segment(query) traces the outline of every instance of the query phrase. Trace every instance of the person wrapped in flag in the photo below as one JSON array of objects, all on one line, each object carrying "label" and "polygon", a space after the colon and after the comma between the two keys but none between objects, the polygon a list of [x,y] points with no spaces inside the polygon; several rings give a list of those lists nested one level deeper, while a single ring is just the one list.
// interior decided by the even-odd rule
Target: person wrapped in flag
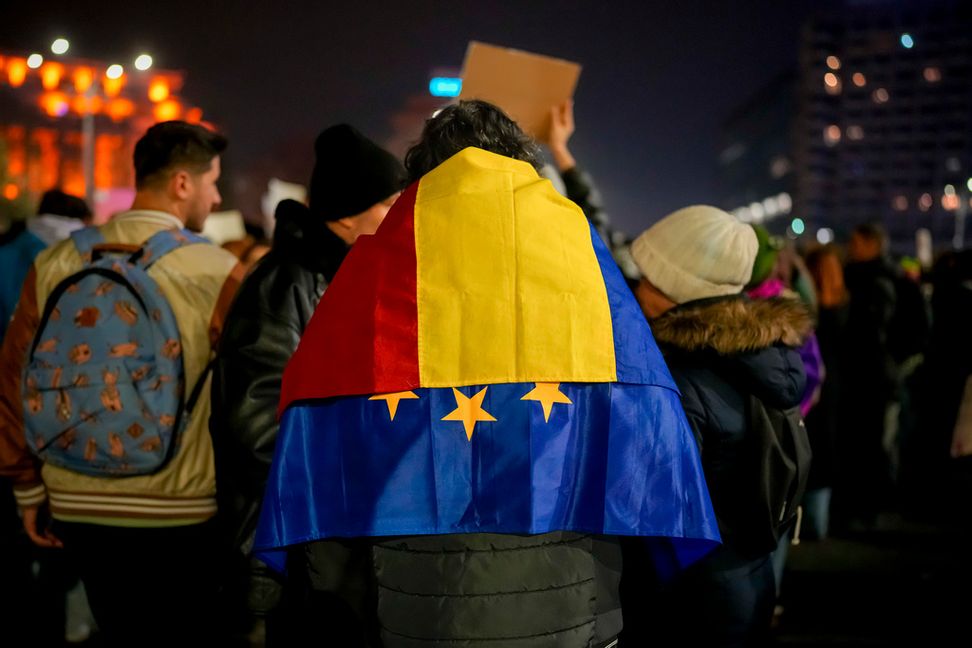
[{"label": "person wrapped in flag", "polygon": [[680,404],[679,395],[642,314],[609,252],[579,209],[537,175],[537,146],[500,110],[482,101],[461,101],[432,118],[405,161],[411,182],[374,236],[360,238],[324,296],[284,374],[280,407],[281,425],[254,546],[256,556],[304,587],[292,628],[306,634],[308,624],[345,645],[406,646],[612,646],[621,629],[619,536],[643,536],[661,571],[687,566],[718,545],[719,536],[695,441]]}]

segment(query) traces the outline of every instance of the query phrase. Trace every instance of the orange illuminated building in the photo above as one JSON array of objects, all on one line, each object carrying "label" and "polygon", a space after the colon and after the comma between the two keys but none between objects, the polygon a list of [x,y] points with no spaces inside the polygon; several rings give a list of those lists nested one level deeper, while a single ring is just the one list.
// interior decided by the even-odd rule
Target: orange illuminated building
[{"label": "orange illuminated building", "polygon": [[[108,78],[108,63],[60,56],[48,56],[37,68],[28,67],[26,54],[0,51],[0,200],[35,200],[47,189],[58,187],[69,193],[94,199],[97,213],[99,197],[113,190],[124,190],[133,188],[132,153],[135,142],[147,128],[158,121],[182,118],[199,124],[203,118],[202,109],[186,104],[179,94],[185,77],[181,72],[152,69],[140,72],[130,65],[121,75]],[[86,143],[84,133],[86,121],[93,131],[93,187],[86,187],[84,164]]]}]

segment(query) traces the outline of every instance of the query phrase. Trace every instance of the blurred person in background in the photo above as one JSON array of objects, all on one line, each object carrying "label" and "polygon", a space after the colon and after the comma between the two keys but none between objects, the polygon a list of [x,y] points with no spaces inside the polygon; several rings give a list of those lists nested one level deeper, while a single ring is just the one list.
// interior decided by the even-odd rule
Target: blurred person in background
[{"label": "blurred person in background", "polygon": [[846,471],[841,471],[843,501],[835,510],[834,522],[858,532],[875,527],[878,515],[892,505],[899,456],[899,420],[906,379],[920,362],[928,341],[929,322],[925,305],[919,286],[903,277],[889,257],[887,235],[879,224],[862,224],[854,229],[848,245],[848,262],[845,268],[845,279],[850,299],[846,329],[845,385],[844,418],[848,424]]},{"label": "blurred person in background", "polygon": [[23,282],[34,259],[40,251],[67,238],[73,232],[91,223],[92,213],[84,199],[53,189],[44,193],[38,207],[38,215],[27,220],[25,228],[0,248],[0,341],[15,308]]},{"label": "blurred person in background", "polygon": [[[17,628],[40,627],[44,638],[61,641],[65,636],[65,617],[63,603],[66,592],[78,578],[72,575],[60,552],[34,546],[25,533],[19,517],[11,485],[7,480],[0,480],[0,547],[4,547],[0,568],[0,580],[4,585],[0,598],[0,615],[10,614],[9,624],[3,624],[15,633]],[[42,250],[59,242],[91,222],[92,212],[83,199],[53,188],[42,195],[36,215],[9,232],[5,242],[0,247],[0,342],[14,312],[24,281],[35,258]],[[29,619],[40,609],[50,610],[47,622],[40,626]],[[77,616],[90,616],[82,610]],[[85,634],[82,629],[71,635]]]},{"label": "blurred person in background", "polygon": [[222,247],[237,257],[248,274],[258,262],[271,250],[271,243],[266,237],[262,227],[245,222],[245,236],[241,239],[223,242]]},{"label": "blurred person in background", "polygon": [[809,539],[825,539],[829,532],[829,513],[837,462],[848,432],[842,419],[841,401],[843,392],[845,354],[842,347],[844,331],[848,314],[848,294],[844,281],[842,265],[838,251],[832,245],[815,249],[807,255],[806,263],[814,282],[818,299],[816,334],[826,374],[821,386],[817,403],[807,416],[807,427],[813,453],[808,489],[804,499],[804,513],[802,536]]}]

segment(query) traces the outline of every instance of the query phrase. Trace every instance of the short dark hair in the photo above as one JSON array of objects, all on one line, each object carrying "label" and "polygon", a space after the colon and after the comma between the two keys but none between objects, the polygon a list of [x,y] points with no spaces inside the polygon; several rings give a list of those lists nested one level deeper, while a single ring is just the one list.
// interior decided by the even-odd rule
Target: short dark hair
[{"label": "short dark hair", "polygon": [[869,222],[856,225],[851,233],[866,240],[878,243],[881,249],[885,250],[888,245],[889,239],[887,232],[881,224],[874,222]]},{"label": "short dark hair", "polygon": [[86,202],[81,198],[64,192],[57,189],[52,189],[44,193],[41,198],[38,208],[38,214],[48,214],[74,218],[83,220],[92,216],[92,213]]},{"label": "short dark hair", "polygon": [[500,109],[492,104],[479,100],[464,100],[446,107],[426,122],[421,138],[406,154],[405,161],[409,183],[414,182],[446,160],[467,147],[477,147],[500,155],[527,162],[538,170],[542,167],[539,146],[509,117]]},{"label": "short dark hair", "polygon": [[226,149],[228,143],[225,137],[204,127],[181,121],[169,121],[156,124],[147,130],[145,134],[136,144],[134,152],[134,160],[136,188],[141,189],[154,183],[163,178],[176,168],[184,167],[194,174],[203,173],[211,168],[212,160]]}]

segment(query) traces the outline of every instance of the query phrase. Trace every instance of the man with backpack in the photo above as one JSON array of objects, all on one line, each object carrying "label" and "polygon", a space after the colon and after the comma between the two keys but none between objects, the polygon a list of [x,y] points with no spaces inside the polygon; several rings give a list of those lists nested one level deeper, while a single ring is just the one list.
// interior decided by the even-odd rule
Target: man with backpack
[{"label": "man with backpack", "polygon": [[226,140],[212,131],[182,122],[165,122],[151,127],[134,147],[136,194],[132,208],[101,227],[82,229],[60,244],[41,253],[30,270],[0,355],[4,369],[0,385],[0,475],[12,479],[26,532],[38,546],[63,547],[80,572],[96,619],[108,645],[154,645],[205,634],[212,625],[212,597],[216,587],[215,532],[210,520],[216,512],[215,479],[208,421],[210,406],[208,369],[225,313],[243,274],[234,257],[196,235],[220,197],[216,184]]},{"label": "man with backpack", "polygon": [[809,468],[809,446],[798,408],[805,388],[805,371],[797,348],[810,331],[810,315],[798,301],[776,298],[751,301],[741,292],[750,278],[759,243],[753,229],[714,207],[698,205],[675,211],[640,235],[632,244],[632,255],[643,276],[635,292],[680,391],[682,403],[701,450],[701,460],[724,544],[656,592],[650,592],[649,578],[638,574],[638,547],[627,547],[622,595],[626,625],[623,643],[647,646],[648,638],[661,639],[657,645],[757,646],[766,640],[774,604],[775,589],[770,555],[794,519]]}]

